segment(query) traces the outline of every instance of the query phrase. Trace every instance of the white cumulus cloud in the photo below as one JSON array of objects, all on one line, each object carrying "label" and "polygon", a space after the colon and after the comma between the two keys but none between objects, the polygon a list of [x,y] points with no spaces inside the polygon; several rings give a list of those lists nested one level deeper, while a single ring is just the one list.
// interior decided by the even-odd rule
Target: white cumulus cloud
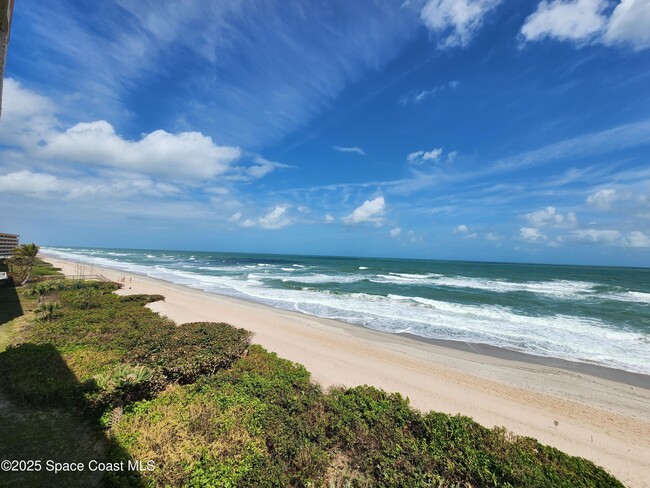
[{"label": "white cumulus cloud", "polygon": [[638,248],[650,248],[650,236],[647,235],[640,231],[634,231],[629,233],[623,238],[622,243],[623,247]]},{"label": "white cumulus cloud", "polygon": [[587,203],[603,209],[607,209],[611,207],[611,205],[617,198],[617,193],[615,189],[611,189],[602,189],[591,195],[587,199]]},{"label": "white cumulus cloud", "polygon": [[25,146],[35,145],[43,138],[53,131],[57,122],[54,115],[56,106],[52,100],[24,87],[21,83],[11,78],[5,78],[3,88],[3,97],[2,116],[0,120],[0,142],[12,145]]},{"label": "white cumulus cloud", "polygon": [[470,229],[467,225],[462,224],[458,226],[453,230],[453,234],[457,234],[462,236],[463,239],[474,239],[478,238],[478,234],[479,233],[475,232],[470,233]]},{"label": "white cumulus cloud", "polygon": [[520,227],[520,238],[528,242],[539,242],[547,240],[547,236],[540,231],[539,229],[530,227]]},{"label": "white cumulus cloud", "polygon": [[462,47],[467,45],[476,34],[482,25],[484,17],[499,4],[501,0],[429,0],[423,7],[420,13],[420,17],[425,26],[440,37],[439,48],[446,48],[458,46]]},{"label": "white cumulus cloud", "polygon": [[357,224],[367,222],[372,222],[379,225],[383,223],[383,216],[385,212],[385,201],[383,197],[378,197],[372,200],[367,200],[350,214],[343,218],[344,223],[349,224]]},{"label": "white cumulus cloud", "polygon": [[157,182],[149,178],[134,174],[123,173],[118,177],[113,178],[85,176],[64,177],[42,172],[35,172],[28,170],[19,171],[0,175],[0,194],[24,194],[40,198],[61,200],[66,199],[90,198],[94,200],[108,198],[115,200],[143,195],[153,197],[163,197],[173,195],[177,195],[180,191],[178,187],[167,183]]},{"label": "white cumulus cloud", "polygon": [[241,226],[245,228],[253,227],[257,224],[251,219],[245,219],[241,224]]},{"label": "white cumulus cloud", "polygon": [[606,12],[609,2],[605,0],[544,0],[538,4],[536,11],[527,18],[521,30],[522,35],[526,41],[539,41],[545,38],[550,38],[562,41],[572,41],[580,44],[591,43],[602,43],[606,45],[628,45],[637,51],[650,47],[650,2],[646,0],[621,0],[608,17]]},{"label": "white cumulus cloud", "polygon": [[395,238],[399,237],[402,231],[400,227],[396,227],[392,229],[389,231],[390,237]]},{"label": "white cumulus cloud", "polygon": [[467,233],[469,230],[468,226],[462,224],[453,229],[453,233],[456,234]]},{"label": "white cumulus cloud", "polygon": [[616,191],[612,188],[606,188],[602,190],[599,190],[595,193],[587,198],[587,204],[593,205],[597,207],[606,209],[611,207],[612,203],[617,198]]},{"label": "white cumulus cloud", "polygon": [[579,229],[572,232],[571,234],[574,239],[584,242],[591,243],[605,243],[612,244],[616,243],[621,236],[620,231],[616,230],[583,229]]},{"label": "white cumulus cloud", "polygon": [[271,211],[267,214],[259,219],[259,223],[262,228],[271,229],[279,229],[288,225],[293,221],[288,217],[286,216],[287,208],[286,206],[277,206]]},{"label": "white cumulus cloud", "polygon": [[544,0],[538,4],[536,11],[527,18],[521,30],[524,37],[527,41],[534,41],[548,37],[560,40],[584,41],[597,34],[604,28],[607,19],[602,13],[607,4],[604,0],[556,0],[549,2]]},{"label": "white cumulus cloud", "polygon": [[161,129],[145,134],[133,140],[119,134],[110,122],[103,120],[78,123],[64,130],[63,125],[57,117],[57,106],[52,99],[27,88],[15,80],[7,78],[4,88],[4,106],[0,127],[0,143],[9,146],[24,159],[31,162],[32,167],[56,164],[62,168],[68,165],[84,165],[86,173],[104,171],[108,168],[115,172],[124,171],[149,177],[172,179],[176,182],[196,183],[220,176],[225,179],[246,181],[262,178],[275,169],[289,167],[284,164],[267,160],[258,155],[245,155],[252,161],[247,165],[234,165],[243,156],[239,147],[219,145],[210,137],[199,132],[187,132],[171,133]]},{"label": "white cumulus cloud", "polygon": [[646,0],[623,0],[616,7],[611,15],[608,27],[604,35],[604,42],[608,44],[614,44],[625,43],[631,45],[636,51],[650,47],[650,3]]},{"label": "white cumulus cloud", "polygon": [[0,175],[0,192],[12,193],[41,194],[51,192],[60,192],[68,189],[65,183],[52,175],[44,173],[36,173],[26,170]]},{"label": "white cumulus cloud", "polygon": [[51,135],[39,152],[50,158],[87,164],[105,165],[142,173],[193,179],[201,179],[212,178],[229,170],[231,163],[241,156],[240,148],[216,145],[210,137],[197,132],[186,132],[173,134],[160,129],[147,134],[138,141],[130,141],[118,135],[111,124],[106,121],[101,120],[88,123],[79,123],[64,132]]},{"label": "white cumulus cloud", "polygon": [[564,226],[572,226],[576,224],[577,220],[575,213],[571,212],[564,214],[559,213],[554,206],[549,206],[541,210],[524,214],[524,218],[534,227],[540,227],[551,226],[555,227]]}]

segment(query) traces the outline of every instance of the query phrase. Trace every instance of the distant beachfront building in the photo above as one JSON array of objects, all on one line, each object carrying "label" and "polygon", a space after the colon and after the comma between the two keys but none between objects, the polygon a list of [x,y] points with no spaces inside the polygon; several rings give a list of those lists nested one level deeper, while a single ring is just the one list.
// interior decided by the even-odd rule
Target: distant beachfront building
[{"label": "distant beachfront building", "polygon": [[3,233],[0,233],[0,258],[6,258],[11,256],[12,252],[19,244],[19,235]]},{"label": "distant beachfront building", "polygon": [[0,0],[0,113],[1,115],[2,103],[2,85],[4,77],[4,71],[10,34],[11,23],[14,4],[14,0]]}]

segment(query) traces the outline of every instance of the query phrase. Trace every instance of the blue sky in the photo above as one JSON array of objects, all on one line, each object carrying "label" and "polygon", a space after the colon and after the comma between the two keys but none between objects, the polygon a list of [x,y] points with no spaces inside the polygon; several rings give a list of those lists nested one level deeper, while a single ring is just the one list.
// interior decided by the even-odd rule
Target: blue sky
[{"label": "blue sky", "polygon": [[5,76],[0,138],[0,228],[44,245],[123,247],[650,266],[650,0],[468,0],[283,2],[279,1],[42,1],[24,0],[16,4]]}]

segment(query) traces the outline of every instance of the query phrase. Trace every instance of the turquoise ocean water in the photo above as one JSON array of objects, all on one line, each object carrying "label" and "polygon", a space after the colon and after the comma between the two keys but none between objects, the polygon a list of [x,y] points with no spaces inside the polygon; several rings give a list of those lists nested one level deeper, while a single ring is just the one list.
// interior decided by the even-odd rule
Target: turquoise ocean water
[{"label": "turquoise ocean water", "polygon": [[106,266],[153,277],[219,294],[232,296],[302,313],[341,320],[373,329],[394,333],[405,332],[427,338],[482,343],[530,354],[595,364],[650,375],[650,269],[464,262],[229,253],[52,247],[43,249],[44,253],[84,263],[85,273],[90,273],[93,266]]}]

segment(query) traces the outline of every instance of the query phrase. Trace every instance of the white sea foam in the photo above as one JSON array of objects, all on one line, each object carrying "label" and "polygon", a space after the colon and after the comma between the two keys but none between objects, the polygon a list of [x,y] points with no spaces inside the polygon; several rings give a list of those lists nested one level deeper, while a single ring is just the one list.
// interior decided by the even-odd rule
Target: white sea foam
[{"label": "white sea foam", "polygon": [[391,273],[387,274],[379,274],[372,281],[379,283],[389,283],[401,285],[427,285],[435,287],[462,288],[473,289],[498,293],[527,292],[534,294],[550,296],[555,298],[570,299],[581,299],[593,297],[595,293],[596,284],[587,282],[562,280],[556,280],[540,282],[516,282],[484,278],[456,276],[448,276],[432,273],[422,274]]},{"label": "white sea foam", "polygon": [[584,298],[594,293],[596,284],[587,282],[562,280],[556,280],[540,282],[514,282],[502,280],[496,280],[468,277],[442,277],[435,281],[436,285],[450,287],[471,288],[502,293],[515,292],[529,292],[535,294],[540,294],[560,298]]},{"label": "white sea foam", "polygon": [[633,291],[626,291],[628,292],[612,293],[604,294],[603,297],[609,299],[618,301],[633,302],[650,304],[650,293],[639,292]]},{"label": "white sea foam", "polygon": [[621,329],[617,330],[597,320],[565,315],[534,317],[520,314],[506,307],[469,305],[392,295],[387,297],[365,294],[351,294],[345,295],[309,290],[281,290],[265,288],[253,288],[246,291],[247,295],[260,301],[284,308],[295,309],[314,315],[333,318],[347,317],[347,321],[393,333],[408,327],[410,332],[424,337],[472,342],[481,342],[533,354],[575,360],[589,361],[638,372],[650,373],[650,351],[642,341],[643,335]]},{"label": "white sea foam", "polygon": [[287,277],[277,276],[273,278],[280,279],[284,282],[293,282],[314,284],[325,283],[351,283],[361,281],[367,278],[363,276],[357,275],[331,275],[319,273],[315,273],[307,275],[299,275]]},{"label": "white sea foam", "polygon": [[[433,273],[418,274],[414,273],[401,273],[389,272],[389,275],[406,279],[420,279],[437,278],[443,276],[439,274]],[[383,274],[378,276],[384,276]]]},{"label": "white sea foam", "polygon": [[361,266],[357,269],[361,270],[365,270],[369,269],[369,268],[365,266]]}]

